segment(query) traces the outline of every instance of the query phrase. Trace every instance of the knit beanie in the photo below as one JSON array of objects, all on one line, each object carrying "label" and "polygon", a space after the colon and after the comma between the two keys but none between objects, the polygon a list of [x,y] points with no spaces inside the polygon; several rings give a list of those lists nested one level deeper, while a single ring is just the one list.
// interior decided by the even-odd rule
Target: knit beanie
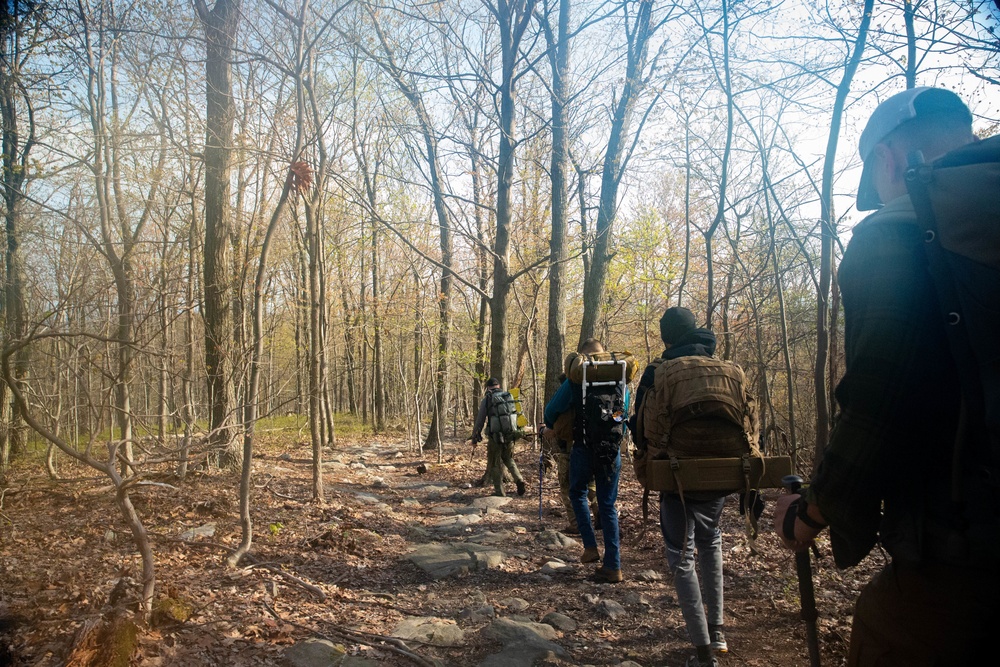
[{"label": "knit beanie", "polygon": [[697,328],[695,317],[693,313],[688,309],[683,307],[671,307],[666,310],[659,322],[661,337],[664,343],[671,344],[677,341],[685,334]]}]

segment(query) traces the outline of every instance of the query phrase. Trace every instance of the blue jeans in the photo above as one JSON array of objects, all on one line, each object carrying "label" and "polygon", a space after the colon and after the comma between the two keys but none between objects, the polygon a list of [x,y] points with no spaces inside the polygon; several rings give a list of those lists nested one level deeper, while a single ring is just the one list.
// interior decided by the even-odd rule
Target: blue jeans
[{"label": "blue jeans", "polygon": [[588,503],[588,484],[592,477],[596,484],[596,496],[603,534],[604,548],[603,567],[608,570],[620,570],[620,551],[618,515],[615,505],[618,493],[618,484],[621,467],[620,453],[616,458],[612,467],[597,468],[589,449],[578,443],[572,449],[570,456],[570,499],[584,546],[588,548],[596,548],[597,542],[591,519]]},{"label": "blue jeans", "polygon": [[[683,505],[679,495],[663,493],[660,498],[660,524],[666,547],[666,557],[673,576],[679,603],[691,642],[696,646],[706,646],[710,644],[709,626],[723,626],[723,564],[719,523],[726,496],[707,500],[695,500],[686,493]],[[704,584],[700,585],[694,554],[696,547],[698,564]]]}]

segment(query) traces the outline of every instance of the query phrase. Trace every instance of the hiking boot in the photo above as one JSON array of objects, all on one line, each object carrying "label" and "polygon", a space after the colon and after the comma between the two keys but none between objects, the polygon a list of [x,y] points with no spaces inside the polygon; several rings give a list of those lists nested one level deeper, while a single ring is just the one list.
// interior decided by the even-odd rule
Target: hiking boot
[{"label": "hiking boot", "polygon": [[516,481],[517,493],[518,496],[524,496],[526,492],[526,483],[522,480]]},{"label": "hiking boot", "polygon": [[597,547],[588,547],[584,549],[584,550],[580,558],[581,563],[591,563],[600,560],[600,555],[598,551]]},{"label": "hiking boot", "polygon": [[623,581],[623,577],[621,569],[610,570],[602,566],[596,569],[592,577],[592,580],[597,583],[617,583]]},{"label": "hiking boot", "polygon": [[728,647],[725,636],[721,628],[719,628],[710,630],[710,648],[715,651],[722,653],[728,652]]},{"label": "hiking boot", "polygon": [[690,655],[684,667],[719,667],[719,662],[714,656],[706,661],[699,660],[698,655]]}]

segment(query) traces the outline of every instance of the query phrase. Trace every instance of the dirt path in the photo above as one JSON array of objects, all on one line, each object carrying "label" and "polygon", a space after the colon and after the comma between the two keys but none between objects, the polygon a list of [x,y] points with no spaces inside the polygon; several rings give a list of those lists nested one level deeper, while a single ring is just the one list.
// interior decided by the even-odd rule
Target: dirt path
[{"label": "dirt path", "polygon": [[[662,555],[662,540],[654,523],[642,531],[639,488],[629,470],[623,471],[620,498],[624,583],[600,586],[587,580],[591,567],[578,563],[581,544],[560,542],[552,533],[564,525],[553,471],[546,479],[540,521],[536,454],[525,446],[516,457],[529,483],[529,493],[495,509],[473,506],[490,491],[469,485],[483,472],[485,451],[473,463],[459,443],[450,443],[440,466],[428,458],[426,474],[416,472],[425,457],[406,451],[397,439],[378,439],[344,446],[328,455],[326,503],[311,503],[308,446],[276,438],[255,463],[255,564],[233,572],[225,567],[226,549],[238,543],[236,476],[218,471],[201,471],[174,488],[151,486],[138,491],[134,501],[155,540],[158,596],[181,599],[195,611],[187,622],[155,626],[143,634],[136,665],[289,665],[286,651],[309,636],[325,636],[344,647],[357,665],[416,665],[373,635],[390,635],[408,617],[434,617],[463,631],[461,646],[445,647],[409,642],[408,647],[425,659],[457,667],[495,663],[506,644],[495,632],[498,619],[537,623],[553,611],[570,618],[576,628],[559,631],[553,640],[560,650],[544,660],[547,665],[616,665],[629,660],[643,667],[682,664],[691,650]],[[34,469],[14,471],[3,501],[0,536],[0,614],[14,624],[0,630],[0,664],[45,666],[64,664],[78,627],[99,614],[114,583],[122,576],[138,576],[139,563],[102,480],[51,482]],[[727,505],[723,518],[728,652],[721,665],[786,666],[808,664],[792,559],[778,550],[766,513],[756,555],[752,553],[733,499]],[[847,574],[833,570],[829,555],[815,572],[824,666],[843,665],[853,599],[874,563]],[[503,562],[471,567],[467,574],[436,579],[408,559],[408,553],[430,544],[473,544],[502,554]],[[213,525],[215,534],[182,541],[182,532]],[[87,473],[64,464],[64,477]]]}]

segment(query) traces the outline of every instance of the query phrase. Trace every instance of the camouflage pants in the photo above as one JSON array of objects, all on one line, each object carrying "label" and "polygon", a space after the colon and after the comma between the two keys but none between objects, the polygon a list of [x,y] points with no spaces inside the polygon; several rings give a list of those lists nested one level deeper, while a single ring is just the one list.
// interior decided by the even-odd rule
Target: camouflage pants
[{"label": "camouflage pants", "polygon": [[[571,503],[569,490],[570,464],[570,454],[572,446],[565,451],[554,449],[552,453],[556,460],[561,501],[564,506],[569,525],[574,531],[578,530],[577,520]],[[598,516],[596,501],[596,487],[595,482],[592,478],[588,484],[588,499],[592,515]]]},{"label": "camouflage pants", "polygon": [[503,470],[505,466],[515,481],[523,484],[524,480],[513,458],[513,440],[505,443],[502,435],[498,434],[489,436],[487,451],[487,480],[492,481],[495,495],[504,495],[503,486]]}]

